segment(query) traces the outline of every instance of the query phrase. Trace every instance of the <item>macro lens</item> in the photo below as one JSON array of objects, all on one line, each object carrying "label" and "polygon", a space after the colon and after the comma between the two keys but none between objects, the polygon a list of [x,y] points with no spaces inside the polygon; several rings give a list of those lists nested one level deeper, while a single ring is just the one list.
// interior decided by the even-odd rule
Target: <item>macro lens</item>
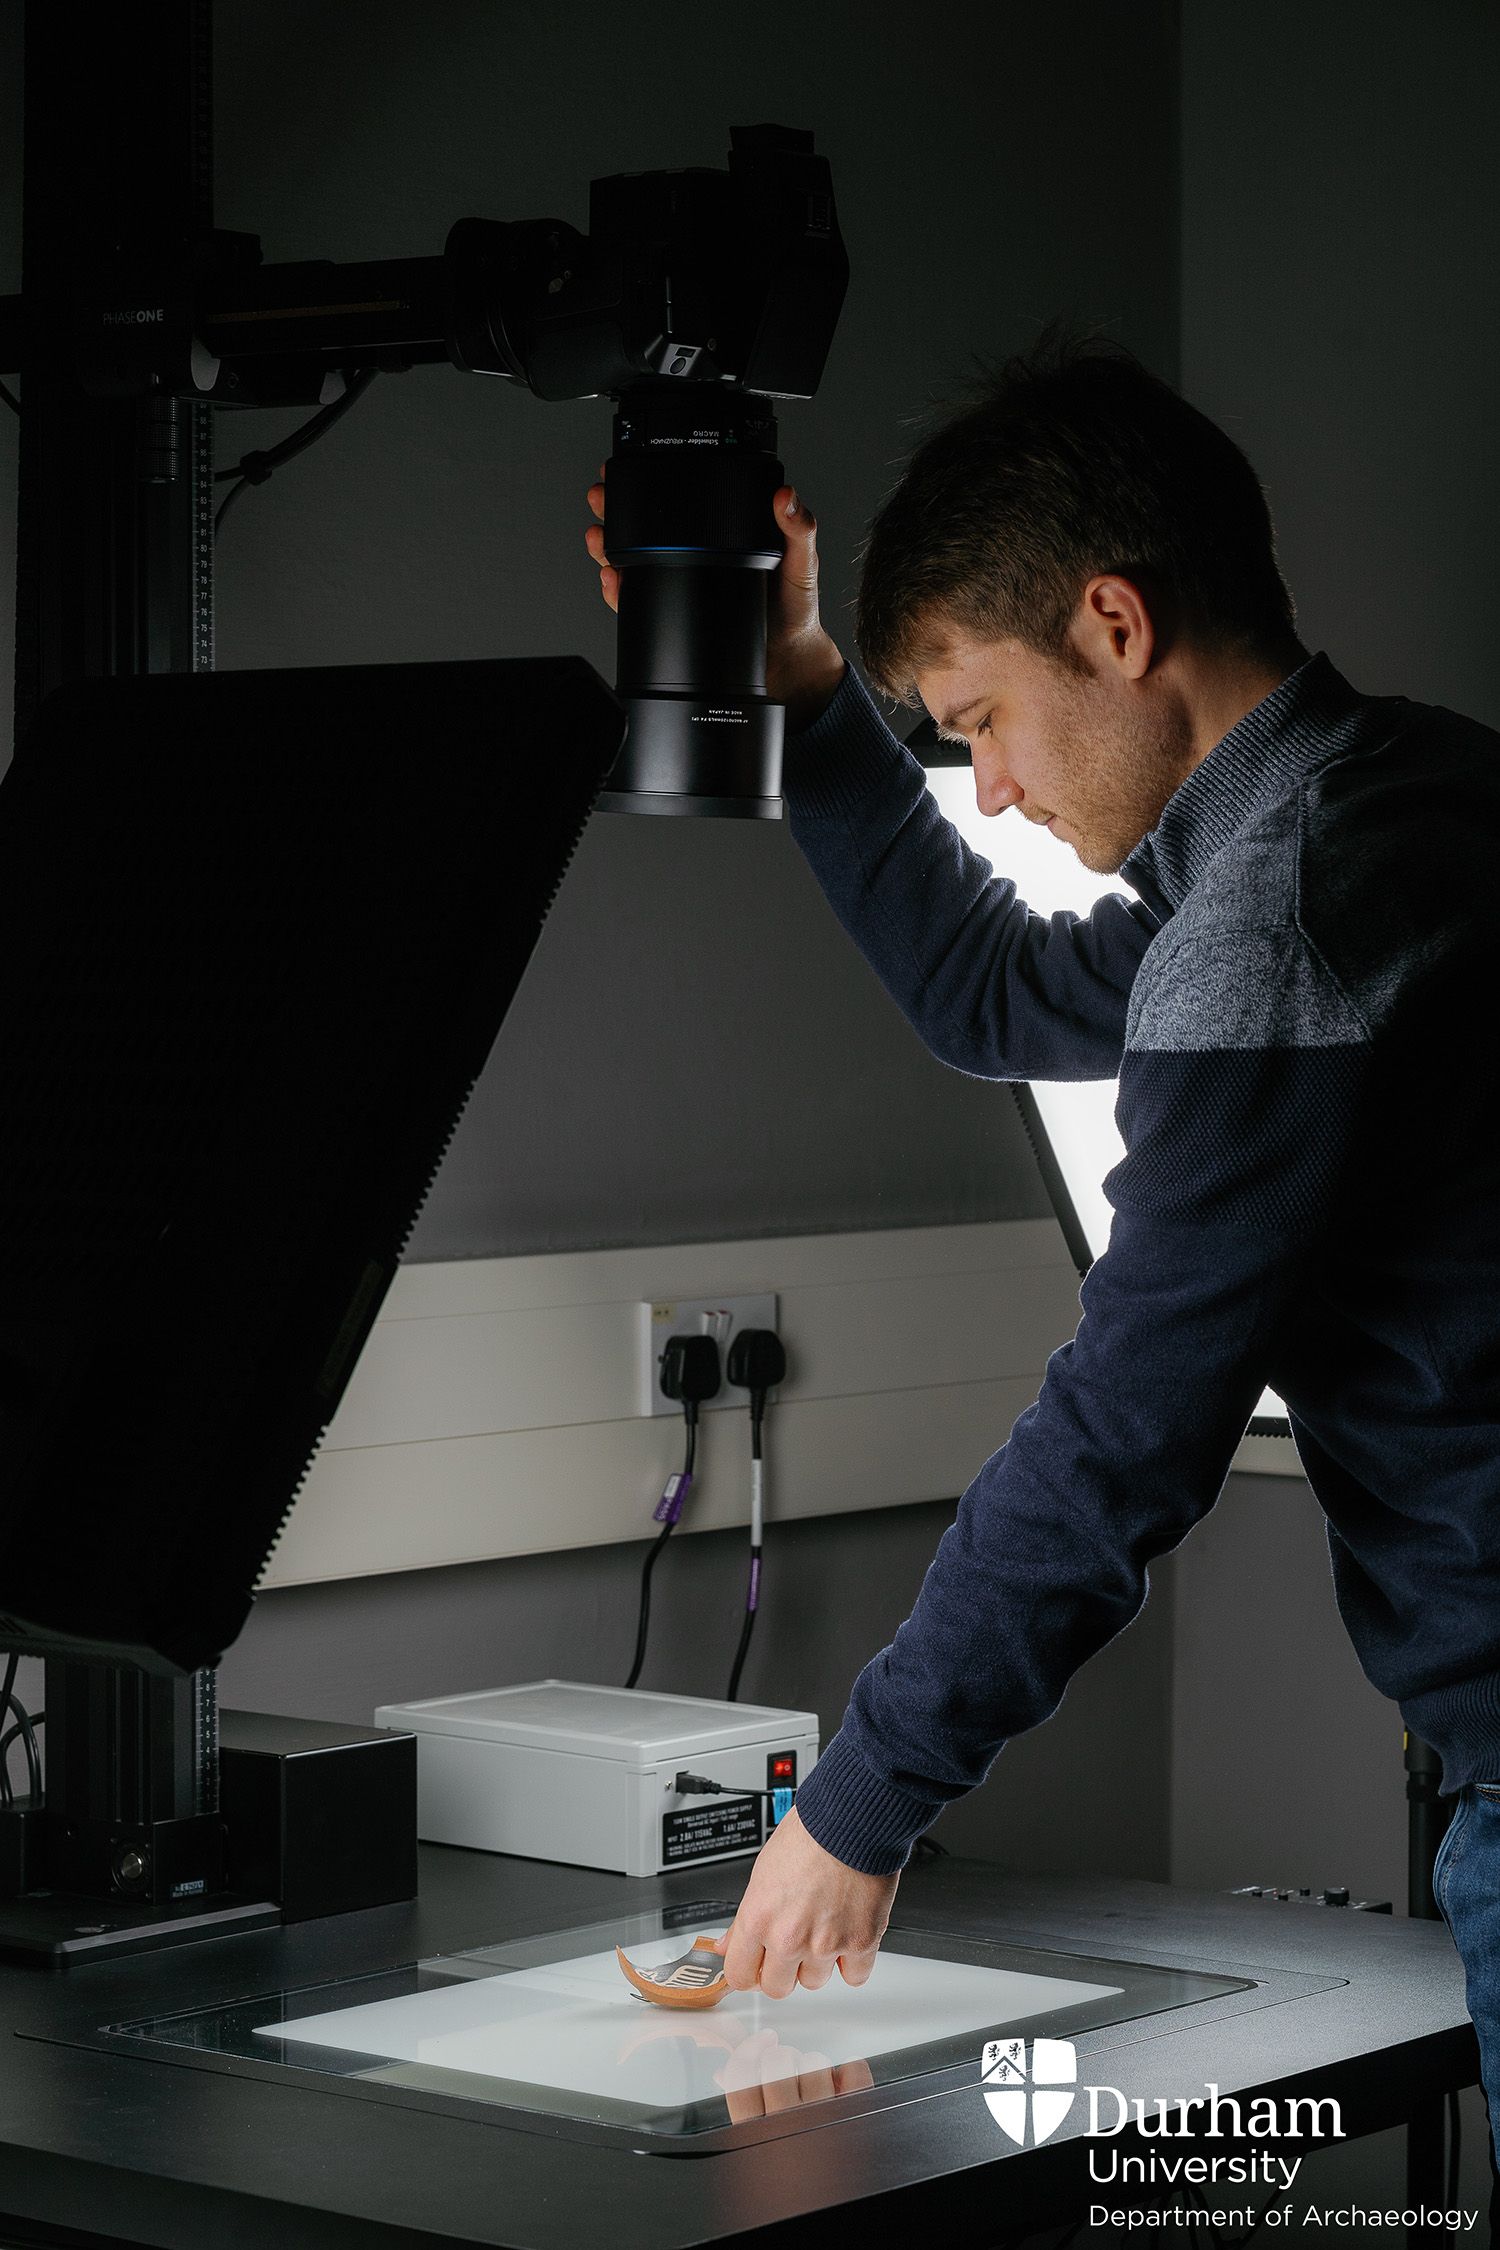
[{"label": "macro lens", "polygon": [[628,390],[618,402],[606,479],[605,554],[619,570],[617,693],[628,709],[628,733],[599,806],[617,811],[779,818],[783,709],[766,696],[767,593],[783,544],[770,504],[785,475],[776,454],[776,422],[767,399],[729,385],[663,380]]}]

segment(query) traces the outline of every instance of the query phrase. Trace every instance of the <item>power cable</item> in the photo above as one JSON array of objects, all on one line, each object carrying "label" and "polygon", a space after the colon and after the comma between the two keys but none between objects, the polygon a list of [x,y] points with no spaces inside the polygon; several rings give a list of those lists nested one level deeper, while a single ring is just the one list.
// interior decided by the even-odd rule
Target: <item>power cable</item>
[{"label": "power cable", "polygon": [[692,1485],[696,1453],[698,1412],[701,1404],[717,1395],[721,1383],[719,1348],[714,1337],[706,1335],[669,1337],[661,1357],[661,1387],[667,1397],[682,1404],[685,1426],[684,1467],[669,1478],[653,1515],[662,1527],[644,1561],[641,1580],[637,1641],[632,1668],[623,1686],[634,1689],[643,1665],[649,1629],[651,1577],[656,1564],[680,1516]]},{"label": "power cable", "polygon": [[365,392],[380,370],[369,367],[349,374],[343,394],[274,446],[246,453],[234,467],[214,471],[214,483],[234,479],[213,520],[215,537],[237,496],[249,484],[264,484],[278,469],[322,438]]},{"label": "power cable", "polygon": [[774,1330],[746,1328],[731,1340],[727,1370],[730,1383],[749,1392],[751,1447],[751,1508],[750,1563],[744,1620],[725,1699],[735,1701],[759,1606],[764,1524],[764,1478],[763,1425],[769,1391],[787,1375],[786,1351]]}]

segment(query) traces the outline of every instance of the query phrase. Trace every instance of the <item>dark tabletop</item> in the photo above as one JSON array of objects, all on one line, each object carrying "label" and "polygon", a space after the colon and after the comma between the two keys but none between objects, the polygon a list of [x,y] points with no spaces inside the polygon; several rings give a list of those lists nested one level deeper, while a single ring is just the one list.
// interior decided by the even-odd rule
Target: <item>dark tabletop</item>
[{"label": "dark tabletop", "polygon": [[[404,2250],[473,2243],[519,2250],[675,2250],[678,2245],[865,2241],[872,2224],[941,2228],[945,2250],[994,2240],[1008,2226],[1067,2210],[1082,2175],[1078,2116],[1044,2149],[1010,2149],[978,2094],[978,2061],[962,2080],[912,2081],[906,2095],[858,2115],[837,2103],[798,2113],[809,2128],[709,2153],[656,2150],[621,2130],[592,2139],[553,2120],[360,2098],[312,2084],[83,2043],[97,2026],[360,1973],[676,1902],[737,1896],[748,1877],[749,1859],[646,1879],[425,1846],[418,1902],[53,1973],[0,1966],[0,2164],[0,2215],[178,2250]],[[1131,1880],[1009,1876],[985,1862],[918,1858],[902,1878],[893,1924],[1255,1978],[1257,1991],[1081,2035],[1078,2054],[1126,2095],[1173,2098],[1315,2092],[1340,2098],[1349,2136],[1399,2121],[1415,2098],[1475,2081],[1478,2055],[1464,2007],[1462,1968],[1445,1926],[1333,1908],[1282,1905]]]}]

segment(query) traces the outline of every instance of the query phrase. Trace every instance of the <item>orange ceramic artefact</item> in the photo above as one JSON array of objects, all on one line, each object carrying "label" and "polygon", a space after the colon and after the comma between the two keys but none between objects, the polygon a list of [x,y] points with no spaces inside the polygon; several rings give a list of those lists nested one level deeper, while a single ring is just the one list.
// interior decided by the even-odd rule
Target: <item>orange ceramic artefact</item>
[{"label": "orange ceramic artefact", "polygon": [[657,1969],[646,1971],[636,1968],[617,1945],[616,1954],[623,1972],[642,1997],[660,2006],[672,2008],[703,2009],[715,2006],[729,1991],[714,1937],[699,1935],[688,1952]]}]

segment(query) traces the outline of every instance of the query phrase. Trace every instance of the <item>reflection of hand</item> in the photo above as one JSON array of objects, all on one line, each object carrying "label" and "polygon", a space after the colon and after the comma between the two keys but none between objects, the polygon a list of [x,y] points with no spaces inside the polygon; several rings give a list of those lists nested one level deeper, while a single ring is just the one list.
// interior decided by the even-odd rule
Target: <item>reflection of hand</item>
[{"label": "reflection of hand", "polygon": [[800,2051],[781,2042],[775,2029],[764,2028],[742,2039],[724,2065],[714,2073],[715,2082],[724,2090],[731,2122],[740,2123],[871,2088],[874,2078],[868,2060],[856,2059],[834,2067],[827,2056],[813,2051]]},{"label": "reflection of hand", "polygon": [[648,2006],[638,2028],[619,2049],[616,2060],[621,2064],[646,2047],[659,2041],[689,2039],[696,2048],[731,2054],[748,2033],[749,2027],[742,2019],[721,2011],[659,2011]]}]

